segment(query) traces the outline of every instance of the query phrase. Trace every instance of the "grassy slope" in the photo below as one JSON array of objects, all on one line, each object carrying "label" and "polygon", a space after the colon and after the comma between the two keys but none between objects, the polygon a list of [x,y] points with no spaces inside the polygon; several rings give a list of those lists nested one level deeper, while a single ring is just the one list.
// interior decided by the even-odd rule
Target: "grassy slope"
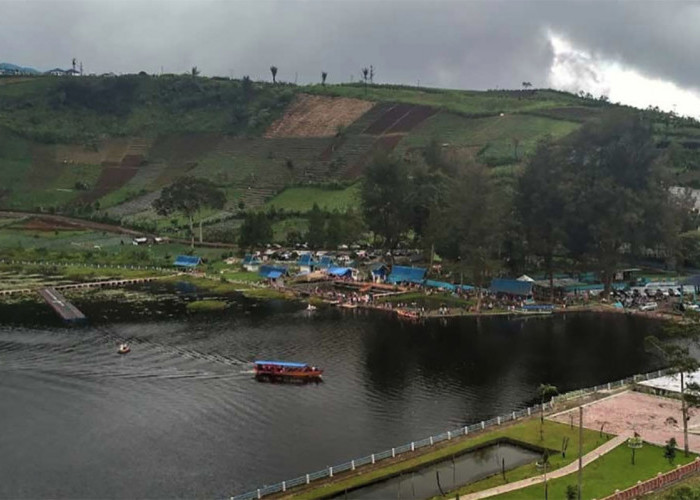
[{"label": "grassy slope", "polygon": [[[619,446],[604,456],[585,467],[583,471],[583,498],[603,498],[613,493],[617,489],[622,490],[632,486],[641,480],[652,479],[658,472],[666,472],[674,468],[678,464],[682,465],[695,459],[695,455],[686,458],[679,452],[674,464],[670,464],[663,456],[664,452],[662,447],[647,444],[636,452],[635,465],[631,465],[631,450],[625,445]],[[550,498],[566,498],[565,493],[567,485],[576,485],[576,474],[549,481],[548,490]],[[537,485],[504,495],[500,495],[494,498],[505,499],[522,500],[543,498],[544,490],[543,485]]]}]

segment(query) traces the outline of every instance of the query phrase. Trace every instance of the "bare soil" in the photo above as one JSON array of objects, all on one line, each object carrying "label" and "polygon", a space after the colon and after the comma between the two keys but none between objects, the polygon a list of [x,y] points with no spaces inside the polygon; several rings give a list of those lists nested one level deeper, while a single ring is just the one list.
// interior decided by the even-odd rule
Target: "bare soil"
[{"label": "bare soil", "polygon": [[264,135],[268,138],[279,137],[328,137],[336,135],[339,127],[344,127],[350,125],[373,107],[374,103],[358,99],[340,97],[316,96],[300,94],[287,110],[284,116],[271,125]]}]

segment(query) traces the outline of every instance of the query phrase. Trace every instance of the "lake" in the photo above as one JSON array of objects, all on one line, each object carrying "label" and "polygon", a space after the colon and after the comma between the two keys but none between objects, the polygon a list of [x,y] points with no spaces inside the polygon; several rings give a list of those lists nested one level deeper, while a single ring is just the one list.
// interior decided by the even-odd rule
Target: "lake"
[{"label": "lake", "polygon": [[[540,382],[555,384],[562,391],[585,387],[656,369],[659,362],[644,352],[643,337],[658,330],[659,323],[626,315],[572,314],[542,318],[467,318],[418,324],[404,323],[382,313],[330,310],[307,313],[297,303],[232,299],[229,310],[210,314],[186,314],[179,296],[164,296],[162,300],[140,306],[122,301],[74,301],[92,320],[86,326],[64,327],[43,304],[0,307],[0,421],[0,497],[59,498],[225,497],[310,472],[524,407],[533,402]],[[253,380],[251,362],[257,358],[310,362],[325,369],[324,383],[303,385],[264,384]],[[133,351],[124,357],[115,352],[119,340],[128,339]]]}]

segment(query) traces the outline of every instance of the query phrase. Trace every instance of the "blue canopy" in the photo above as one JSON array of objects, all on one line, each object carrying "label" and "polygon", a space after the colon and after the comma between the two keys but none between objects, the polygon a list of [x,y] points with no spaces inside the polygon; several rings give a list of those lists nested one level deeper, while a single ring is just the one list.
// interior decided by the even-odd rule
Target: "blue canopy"
[{"label": "blue canopy", "polygon": [[255,361],[254,363],[257,365],[271,365],[287,367],[298,368],[302,368],[308,366],[306,363],[287,362],[271,361]]},{"label": "blue canopy", "polygon": [[454,292],[457,290],[458,286],[451,283],[432,280],[425,280],[424,285],[427,287],[442,289]]},{"label": "blue canopy", "polygon": [[201,263],[201,258],[197,256],[180,255],[175,258],[174,264],[175,266],[186,267],[195,267]]},{"label": "blue canopy", "polygon": [[343,277],[341,276],[351,276],[352,274],[352,269],[348,267],[330,267],[327,272],[330,275]]},{"label": "blue canopy", "polygon": [[384,276],[388,273],[388,269],[386,265],[383,263],[379,262],[373,264],[369,266],[371,273],[372,274],[376,276]]},{"label": "blue canopy", "polygon": [[243,265],[258,264],[260,263],[260,261],[257,257],[252,255],[253,254],[246,254],[244,258],[242,263]]},{"label": "blue canopy", "polygon": [[426,272],[425,268],[410,267],[402,266],[394,266],[388,278],[388,282],[391,283],[407,282],[412,283],[422,283]]},{"label": "blue canopy", "polygon": [[259,271],[259,275],[264,278],[271,279],[276,279],[283,275],[287,275],[287,269],[284,267],[279,267],[273,266],[265,265],[260,267]]},{"label": "blue canopy", "polygon": [[331,256],[327,256],[323,255],[317,265],[317,267],[322,268],[329,268],[333,266],[334,262],[333,263],[333,259]]},{"label": "blue canopy", "polygon": [[300,266],[310,266],[314,264],[314,263],[310,254],[305,254],[301,255],[297,263]]},{"label": "blue canopy", "polygon": [[494,278],[491,283],[489,291],[493,293],[503,293],[513,295],[527,296],[532,294],[533,283],[528,281],[520,281],[513,279]]}]

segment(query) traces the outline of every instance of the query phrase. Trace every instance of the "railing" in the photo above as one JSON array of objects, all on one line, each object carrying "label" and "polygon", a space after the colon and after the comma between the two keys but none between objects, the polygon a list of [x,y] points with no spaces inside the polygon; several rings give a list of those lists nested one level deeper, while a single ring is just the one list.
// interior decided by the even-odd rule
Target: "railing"
[{"label": "railing", "polygon": [[664,474],[659,472],[657,476],[644,482],[640,481],[634,486],[622,491],[617,490],[614,494],[607,497],[603,500],[632,500],[676,482],[689,475],[696,473],[700,468],[700,457],[697,457],[694,461],[682,466],[678,464],[677,468]]},{"label": "railing", "polygon": [[75,262],[34,261],[26,260],[0,259],[0,264],[21,265],[33,265],[44,266],[65,267],[69,267],[73,266],[78,267],[84,267],[98,269],[117,269],[140,270],[173,271],[173,268],[154,266],[145,266],[118,264],[94,264]]},{"label": "railing", "polygon": [[[319,479],[330,478],[339,473],[355,469],[364,465],[377,463],[382,460],[395,457],[403,453],[414,451],[418,449],[433,446],[439,443],[497,426],[536,414],[542,410],[539,404],[477,423],[449,431],[360,458],[272,485],[267,485],[252,491],[231,497],[231,500],[246,500],[259,499],[267,495],[285,492],[291,488],[309,483]],[[637,375],[613,382],[573,391],[553,397],[551,401],[542,405],[544,410],[553,408],[554,404],[570,400],[602,391],[611,391],[633,383],[663,376],[671,373],[670,368],[644,374]]]}]

